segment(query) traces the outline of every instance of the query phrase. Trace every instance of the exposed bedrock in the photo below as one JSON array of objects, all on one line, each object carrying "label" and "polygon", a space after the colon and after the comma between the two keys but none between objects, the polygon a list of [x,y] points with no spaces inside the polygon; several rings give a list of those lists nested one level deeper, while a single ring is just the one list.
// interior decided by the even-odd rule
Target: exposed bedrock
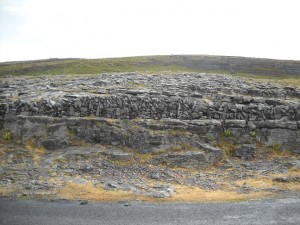
[{"label": "exposed bedrock", "polygon": [[220,75],[196,74],[161,75],[123,74],[103,74],[98,76],[70,79],[66,76],[52,77],[41,77],[28,79],[14,78],[1,81],[0,100],[0,131],[2,135],[8,130],[12,132],[14,139],[23,142],[34,141],[37,146],[43,146],[49,149],[56,149],[82,142],[93,144],[111,145],[128,148],[141,153],[160,153],[151,163],[164,163],[171,166],[178,165],[186,167],[203,167],[220,160],[228,153],[222,146],[232,146],[232,154],[246,160],[254,158],[256,153],[256,143],[259,142],[295,153],[300,153],[300,92],[297,88],[276,86],[269,84],[263,84]]}]

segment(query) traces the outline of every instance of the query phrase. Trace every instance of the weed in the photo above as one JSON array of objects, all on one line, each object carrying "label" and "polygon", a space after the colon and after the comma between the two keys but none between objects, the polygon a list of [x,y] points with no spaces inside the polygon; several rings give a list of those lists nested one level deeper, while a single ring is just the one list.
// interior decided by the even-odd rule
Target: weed
[{"label": "weed", "polygon": [[8,142],[13,140],[13,134],[10,129],[6,129],[3,134],[2,136],[3,140]]},{"label": "weed", "polygon": [[129,125],[131,124],[131,121],[130,120],[125,118],[125,119],[122,120],[123,123]]},{"label": "weed", "polygon": [[218,144],[221,149],[223,149],[226,155],[226,156],[230,157],[228,156],[233,156],[235,152],[235,145],[227,141],[223,140]]},{"label": "weed", "polygon": [[280,143],[276,143],[272,145],[272,150],[275,151],[280,151],[282,146],[282,144]]},{"label": "weed", "polygon": [[69,139],[73,139],[76,135],[75,131],[73,130],[69,130],[68,135]]},{"label": "weed", "polygon": [[280,156],[293,156],[293,153],[289,152],[285,149],[282,148],[282,143],[276,143],[272,145],[271,148],[271,153],[272,151],[273,155]]},{"label": "weed", "polygon": [[210,134],[209,134],[205,136],[207,137],[207,139],[211,142],[215,142],[216,141],[216,137],[214,135]]},{"label": "weed", "polygon": [[228,129],[226,130],[225,130],[223,134],[224,134],[225,137],[234,137],[234,132],[233,134],[232,130]]},{"label": "weed", "polygon": [[254,138],[256,138],[256,134],[257,136],[256,131],[251,131],[250,133],[249,131],[250,136]]},{"label": "weed", "polygon": [[180,143],[181,148],[184,150],[188,150],[192,149],[192,146],[190,144],[184,143]]}]

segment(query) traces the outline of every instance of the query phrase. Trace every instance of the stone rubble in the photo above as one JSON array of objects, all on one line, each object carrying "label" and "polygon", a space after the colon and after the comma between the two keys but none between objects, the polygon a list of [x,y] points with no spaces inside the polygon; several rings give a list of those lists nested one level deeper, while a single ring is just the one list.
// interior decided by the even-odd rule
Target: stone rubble
[{"label": "stone rubble", "polygon": [[[217,190],[221,190],[224,184],[229,185],[231,189],[236,190],[241,193],[247,193],[251,191],[270,191],[274,193],[285,193],[286,189],[255,188],[244,183],[249,179],[268,179],[275,174],[283,174],[272,179],[274,183],[300,183],[300,175],[289,175],[289,171],[297,164],[297,159],[284,157],[264,157],[256,161],[250,161],[244,162],[236,158],[224,160],[214,167],[214,169],[196,169],[186,170],[179,167],[173,168],[169,165],[161,164],[154,166],[150,163],[151,159],[143,159],[141,155],[136,158],[129,161],[125,161],[112,159],[107,153],[108,148],[103,146],[87,147],[71,147],[54,151],[49,151],[42,158],[38,165],[33,162],[33,159],[25,146],[15,145],[6,145],[0,144],[1,150],[5,149],[5,155],[1,154],[0,160],[1,164],[0,173],[1,173],[0,186],[19,191],[13,192],[11,196],[25,196],[48,195],[64,187],[65,184],[70,182],[80,184],[85,184],[92,182],[95,187],[103,187],[108,190],[128,190],[137,195],[143,195],[156,198],[168,198],[176,194],[176,185],[183,185],[197,187],[210,191]],[[121,151],[117,148],[112,150]],[[243,185],[240,184],[242,180]]]}]

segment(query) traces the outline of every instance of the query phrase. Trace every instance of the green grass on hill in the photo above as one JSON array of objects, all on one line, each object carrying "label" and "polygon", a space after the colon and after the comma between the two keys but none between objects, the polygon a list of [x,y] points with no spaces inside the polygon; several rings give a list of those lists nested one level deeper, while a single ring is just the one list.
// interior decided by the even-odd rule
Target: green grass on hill
[{"label": "green grass on hill", "polygon": [[64,74],[93,74],[115,72],[147,72],[170,71],[198,71],[187,67],[183,65],[179,65],[176,61],[172,61],[167,59],[164,57],[155,56],[157,57],[129,57],[125,58],[91,59],[66,59],[50,60],[32,61],[28,61],[12,63],[4,63],[0,64],[0,75],[34,75],[49,74],[53,75]]},{"label": "green grass on hill", "polygon": [[172,55],[168,56],[147,56],[131,57],[117,58],[95,59],[54,59],[30,61],[12,62],[0,63],[0,76],[15,75],[23,76],[46,75],[53,75],[66,74],[70,75],[81,74],[94,74],[116,72],[139,72],[152,73],[165,71],[166,72],[196,72],[217,73],[228,74],[257,79],[269,79],[278,80],[287,79],[296,80],[300,79],[300,61],[277,60],[237,57],[199,55]]}]

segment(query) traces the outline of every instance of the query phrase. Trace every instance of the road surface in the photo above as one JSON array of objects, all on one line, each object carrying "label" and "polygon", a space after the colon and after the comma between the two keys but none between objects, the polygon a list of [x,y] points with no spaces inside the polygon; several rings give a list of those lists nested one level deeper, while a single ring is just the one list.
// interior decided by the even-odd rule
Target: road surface
[{"label": "road surface", "polygon": [[247,224],[251,225],[260,224],[272,224],[285,225],[300,224],[300,199],[296,198],[276,199],[250,202],[228,203],[205,203],[199,204],[177,203],[150,203],[136,202],[126,203],[122,202],[116,203],[102,203],[90,202],[84,205],[80,205],[78,201],[57,201],[53,202],[28,200],[19,200],[0,198],[0,224],[3,225],[103,225],[151,225],[170,224],[174,225],[178,224],[213,225],[236,225]]}]

